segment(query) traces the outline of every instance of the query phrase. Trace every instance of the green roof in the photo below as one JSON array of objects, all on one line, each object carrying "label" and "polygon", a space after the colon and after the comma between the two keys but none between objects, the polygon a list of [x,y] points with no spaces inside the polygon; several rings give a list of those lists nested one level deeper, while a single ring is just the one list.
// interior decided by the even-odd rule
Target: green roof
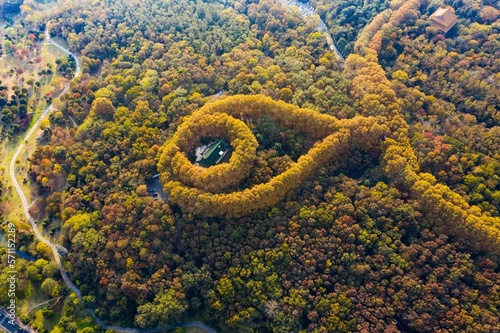
[{"label": "green roof", "polygon": [[208,166],[212,166],[220,163],[227,154],[229,152],[230,146],[229,144],[225,142],[220,139],[218,139],[211,143],[210,143],[207,149],[203,154],[200,163]]}]

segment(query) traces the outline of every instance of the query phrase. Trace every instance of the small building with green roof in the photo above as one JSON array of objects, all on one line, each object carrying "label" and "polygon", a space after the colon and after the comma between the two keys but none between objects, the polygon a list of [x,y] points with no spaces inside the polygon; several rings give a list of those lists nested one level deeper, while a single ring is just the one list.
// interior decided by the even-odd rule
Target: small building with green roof
[{"label": "small building with green roof", "polygon": [[199,165],[204,167],[208,167],[216,165],[225,161],[229,154],[231,147],[228,143],[220,139],[216,139],[216,140],[212,142],[197,153],[197,157],[196,161]]}]

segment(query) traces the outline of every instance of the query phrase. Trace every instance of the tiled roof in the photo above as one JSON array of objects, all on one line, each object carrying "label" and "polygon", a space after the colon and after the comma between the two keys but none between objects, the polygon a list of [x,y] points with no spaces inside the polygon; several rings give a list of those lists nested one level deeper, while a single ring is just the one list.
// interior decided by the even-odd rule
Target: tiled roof
[{"label": "tiled roof", "polygon": [[436,26],[445,32],[449,31],[455,24],[458,20],[457,16],[455,15],[450,7],[446,7],[448,8],[440,8],[435,11],[429,18],[434,24]]}]

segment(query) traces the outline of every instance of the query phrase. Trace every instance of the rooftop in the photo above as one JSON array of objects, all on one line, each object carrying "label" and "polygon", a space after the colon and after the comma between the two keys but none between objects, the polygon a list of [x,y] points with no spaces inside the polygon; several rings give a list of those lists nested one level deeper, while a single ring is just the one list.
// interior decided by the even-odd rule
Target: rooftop
[{"label": "rooftop", "polygon": [[439,8],[428,18],[432,21],[433,25],[444,31],[445,33],[449,31],[456,23],[458,20],[457,16],[454,13],[452,8],[451,7],[448,7],[444,8]]},{"label": "rooftop", "polygon": [[202,166],[209,167],[221,163],[228,154],[230,150],[230,145],[226,142],[220,139],[216,139],[216,140],[210,143],[209,145],[200,147],[197,150],[197,157],[196,161]]}]

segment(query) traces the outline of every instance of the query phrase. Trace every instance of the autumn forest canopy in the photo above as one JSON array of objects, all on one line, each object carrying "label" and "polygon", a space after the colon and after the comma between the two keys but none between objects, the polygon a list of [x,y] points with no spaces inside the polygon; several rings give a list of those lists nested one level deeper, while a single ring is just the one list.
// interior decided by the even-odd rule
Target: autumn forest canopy
[{"label": "autumn forest canopy", "polygon": [[[300,1],[311,6],[317,15],[310,17],[281,0],[190,0],[43,1],[27,0],[1,4],[2,58],[13,69],[0,73],[0,100],[2,151],[8,160],[42,109],[53,103],[54,108],[15,165],[18,179],[34,202],[29,209],[43,236],[69,251],[62,259],[64,270],[81,292],[81,299],[64,283],[49,247],[37,240],[25,219],[4,163],[0,172],[0,209],[2,225],[15,221],[18,232],[18,249],[30,257],[17,259],[19,319],[41,332],[108,332],[89,315],[89,308],[106,325],[141,328],[165,327],[197,320],[221,332],[500,332],[500,24],[500,2],[493,0]],[[230,145],[229,159],[208,167],[195,164],[195,149],[219,139]],[[428,19],[437,9],[449,6],[458,20],[446,33]],[[77,64],[72,57],[44,49],[46,33],[80,57],[82,74],[73,80]],[[6,249],[0,248],[2,291],[8,274]],[[346,60],[342,60],[331,47],[329,35]],[[1,295],[0,302],[8,305],[7,295]],[[319,27],[325,23],[328,37]]]}]

